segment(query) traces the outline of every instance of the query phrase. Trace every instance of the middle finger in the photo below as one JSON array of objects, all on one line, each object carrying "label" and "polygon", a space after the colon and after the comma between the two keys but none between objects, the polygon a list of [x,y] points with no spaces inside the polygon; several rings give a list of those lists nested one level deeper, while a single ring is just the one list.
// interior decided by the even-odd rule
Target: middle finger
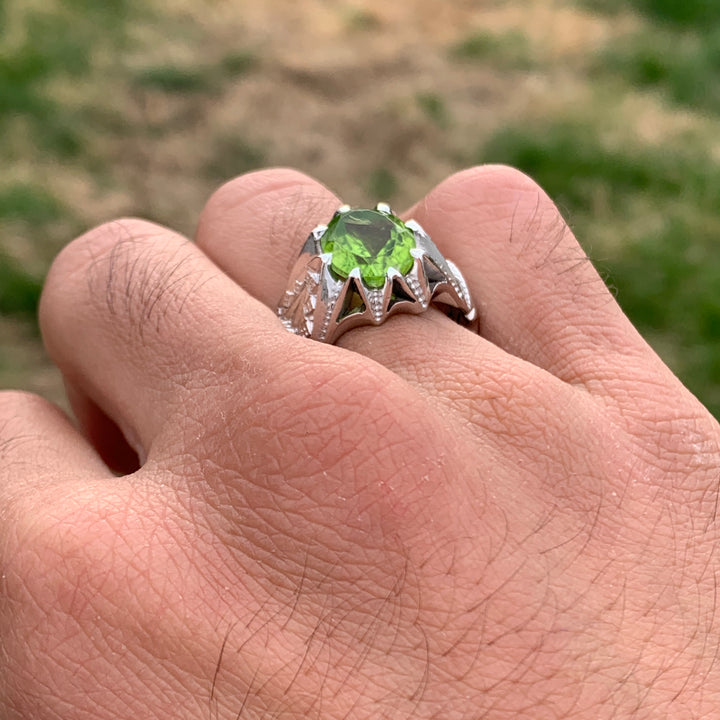
[{"label": "middle finger", "polygon": [[[499,347],[453,322],[435,308],[421,315],[395,315],[382,325],[357,328],[343,335],[336,344],[371,358],[392,370],[422,391],[487,430],[487,424],[501,417],[503,426],[514,421],[521,408],[516,398],[520,389],[523,401],[542,408],[549,398],[576,396],[573,389],[537,366],[509,354]],[[202,214],[197,233],[197,242],[214,261],[251,294],[274,310],[284,290],[298,252],[312,229],[329,219],[342,202],[333,193],[309,177],[292,170],[272,170],[249,174],[229,182],[212,197]],[[498,411],[498,404],[510,406]]]}]

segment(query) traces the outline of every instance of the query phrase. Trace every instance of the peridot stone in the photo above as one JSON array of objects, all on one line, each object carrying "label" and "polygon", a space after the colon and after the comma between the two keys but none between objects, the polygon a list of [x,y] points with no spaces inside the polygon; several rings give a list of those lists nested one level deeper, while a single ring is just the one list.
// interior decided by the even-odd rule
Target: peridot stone
[{"label": "peridot stone", "polygon": [[414,261],[410,251],[416,247],[414,233],[399,218],[374,210],[359,209],[337,214],[330,222],[326,231],[321,240],[323,252],[332,254],[331,269],[339,278],[346,279],[355,268],[359,268],[363,282],[370,288],[381,288],[384,284],[388,270],[393,267],[402,274],[408,273],[412,268]]}]

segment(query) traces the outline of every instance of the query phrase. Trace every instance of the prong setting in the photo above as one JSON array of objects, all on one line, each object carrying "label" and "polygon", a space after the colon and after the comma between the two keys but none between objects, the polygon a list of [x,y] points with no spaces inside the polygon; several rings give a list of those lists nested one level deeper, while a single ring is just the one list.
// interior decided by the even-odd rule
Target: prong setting
[{"label": "prong setting", "polygon": [[327,230],[328,229],[327,225],[319,225],[312,230],[312,235],[316,240],[320,240]]},{"label": "prong setting", "polygon": [[[370,287],[365,281],[360,267],[355,267],[345,275],[333,270],[333,252],[322,252],[321,240],[328,230],[328,225],[319,225],[311,233],[293,269],[287,291],[280,303],[278,313],[286,328],[296,334],[332,344],[346,331],[360,325],[379,325],[389,316],[398,312],[415,314],[425,311],[433,300],[455,308],[471,323],[477,314],[464,278],[455,264],[445,259],[424,230],[416,221],[410,220],[403,226],[412,231],[416,246],[409,249],[409,255],[413,260],[411,268],[405,274],[392,265],[386,265],[384,283]],[[378,203],[375,210],[397,221],[387,203]],[[351,212],[350,206],[341,206],[335,216]],[[334,236],[330,246],[336,241]]]}]

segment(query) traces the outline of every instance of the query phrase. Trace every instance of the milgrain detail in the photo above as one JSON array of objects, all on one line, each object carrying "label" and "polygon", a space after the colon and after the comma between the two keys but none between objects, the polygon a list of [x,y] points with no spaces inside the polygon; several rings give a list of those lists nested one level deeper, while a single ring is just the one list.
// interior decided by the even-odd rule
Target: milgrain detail
[{"label": "milgrain detail", "polygon": [[368,301],[370,310],[376,322],[381,322],[384,312],[385,298],[385,294],[384,290],[370,290],[365,293]]},{"label": "milgrain detail", "polygon": [[429,304],[429,299],[423,288],[417,278],[412,273],[406,277],[406,282],[409,288],[415,296],[423,308],[427,308]]}]

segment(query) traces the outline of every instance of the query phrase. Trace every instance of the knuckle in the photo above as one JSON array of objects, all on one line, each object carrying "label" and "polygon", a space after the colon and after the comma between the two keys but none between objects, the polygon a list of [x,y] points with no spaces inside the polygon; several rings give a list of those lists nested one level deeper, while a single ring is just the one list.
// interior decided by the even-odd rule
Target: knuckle
[{"label": "knuckle", "polygon": [[317,185],[315,181],[307,175],[297,170],[285,168],[276,168],[251,172],[232,179],[222,185],[212,194],[207,203],[201,217],[200,228],[207,217],[226,213],[242,205],[251,198],[288,187],[298,186]]},{"label": "knuckle", "polygon": [[612,300],[600,276],[592,269],[590,259],[575,238],[561,211],[549,196],[533,179],[516,169],[500,165],[488,165],[473,168],[456,174],[440,186],[436,200],[440,213],[454,218],[453,223],[460,227],[483,227],[484,232],[476,234],[474,241],[499,254],[506,269],[512,263],[517,263],[523,273],[532,272],[537,282],[527,283],[525,275],[517,274],[508,278],[514,285],[517,296],[538,306],[546,306],[549,313],[558,314],[557,323],[567,325],[567,317],[559,315],[556,302],[558,283],[575,297],[602,305]]},{"label": "knuckle", "polygon": [[56,284],[63,286],[70,280],[81,278],[101,260],[111,254],[118,245],[151,237],[157,237],[166,230],[150,222],[135,218],[122,218],[96,227],[71,242],[62,249],[51,266],[46,283],[46,292],[53,289]]},{"label": "knuckle", "polygon": [[234,179],[219,188],[208,201],[200,217],[195,238],[197,244],[210,253],[224,255],[229,247],[239,243],[237,228],[239,221],[246,227],[248,242],[254,243],[260,240],[273,244],[284,253],[290,251],[295,244],[303,242],[313,224],[317,224],[317,219],[326,219],[330,209],[336,207],[339,202],[326,188],[308,176],[298,171],[289,169],[272,169],[250,173]]},{"label": "knuckle", "polygon": [[231,382],[224,385],[221,398],[214,390],[211,416],[204,407],[200,412],[203,424],[214,428],[220,420],[233,440],[229,462],[235,467],[242,465],[247,469],[251,457],[253,471],[263,472],[262,467],[278,467],[287,484],[289,477],[304,483],[311,477],[357,477],[361,465],[382,460],[389,474],[396,465],[402,465],[407,454],[402,446],[404,435],[401,431],[407,399],[394,384],[391,374],[369,362],[347,359],[320,347],[304,346],[282,363],[272,361],[263,368],[263,376],[239,387]]},{"label": "knuckle", "polygon": [[121,258],[131,268],[130,251],[139,247],[140,239],[158,235],[161,231],[160,227],[138,219],[126,218],[104,224],[92,229],[71,242],[61,250],[51,266],[46,279],[40,304],[39,313],[41,326],[45,329],[60,324],[67,315],[82,317],[94,303],[90,302],[96,295],[105,298],[112,307],[115,294],[111,290],[117,284]]},{"label": "knuckle", "polygon": [[491,164],[489,165],[481,166],[477,169],[482,172],[485,177],[485,182],[490,183],[502,190],[510,191],[515,193],[519,192],[544,193],[540,185],[531,177],[519,169],[507,165],[497,164]]},{"label": "knuckle", "polygon": [[197,287],[207,279],[192,263],[194,257],[190,242],[164,227],[140,219],[128,218],[118,220],[95,228],[71,243],[62,251],[51,268],[41,302],[40,319],[43,328],[61,327],[71,320],[76,326],[78,319],[98,316],[122,317],[128,327],[141,336],[149,324],[157,328],[169,307],[180,308]]},{"label": "knuckle", "polygon": [[4,498],[7,487],[7,478],[18,471],[19,458],[32,456],[37,453],[38,446],[44,439],[40,429],[44,425],[38,421],[49,413],[59,412],[51,403],[38,396],[27,393],[12,391],[0,392],[0,479],[5,479],[0,496]]},{"label": "knuckle", "polygon": [[535,199],[540,198],[545,204],[555,207],[551,200],[534,180],[520,170],[504,165],[478,165],[453,174],[439,186],[442,196],[447,199],[453,198],[463,204],[486,204],[489,200],[492,204],[515,203],[521,195],[528,195]]},{"label": "knuckle", "polygon": [[[559,209],[538,183],[520,171],[506,166],[490,166],[486,169],[485,186],[492,186],[493,199],[507,207],[511,220],[511,241],[515,241],[525,252],[534,245],[546,246],[553,248],[561,244],[570,231]],[[485,195],[490,191],[486,189]]]},{"label": "knuckle", "polygon": [[495,241],[510,245],[509,252],[539,268],[560,250],[560,255],[569,256],[569,262],[576,263],[579,255],[585,257],[555,203],[534,180],[519,170],[503,165],[485,165],[471,168],[455,174],[442,183],[431,195],[429,200],[434,212],[438,212],[468,226],[483,225],[493,231],[482,235],[482,242]]}]

